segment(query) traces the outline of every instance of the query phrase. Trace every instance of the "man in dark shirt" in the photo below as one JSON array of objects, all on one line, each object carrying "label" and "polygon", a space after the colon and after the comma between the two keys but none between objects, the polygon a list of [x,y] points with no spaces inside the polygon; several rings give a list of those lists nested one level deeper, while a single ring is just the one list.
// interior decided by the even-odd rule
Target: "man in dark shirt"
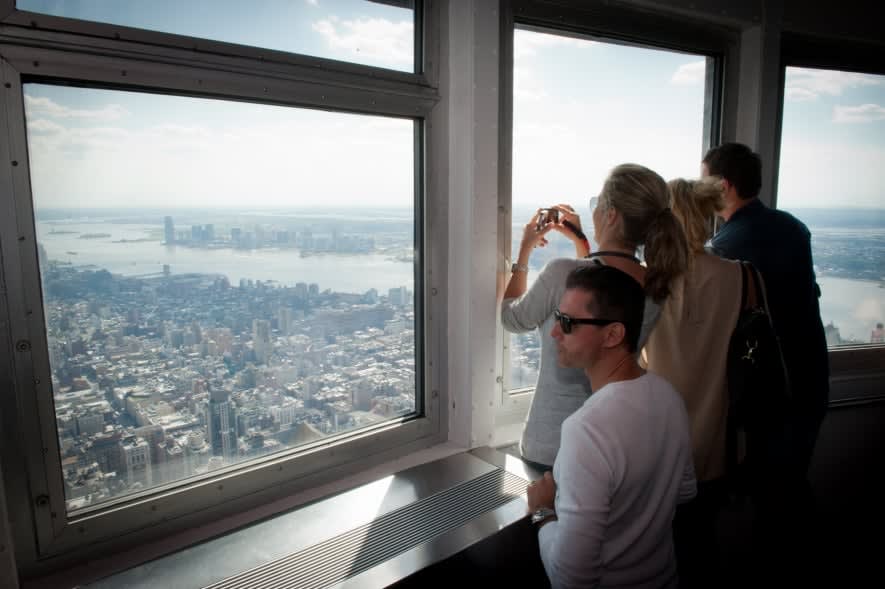
[{"label": "man in dark shirt", "polygon": [[795,473],[804,477],[812,455],[817,434],[827,408],[829,387],[829,371],[826,339],[819,308],[820,290],[814,274],[809,231],[804,224],[788,213],[767,207],[757,198],[761,187],[761,159],[743,144],[731,143],[711,149],[703,159],[704,174],[722,177],[726,206],[722,214],[725,223],[712,239],[714,251],[727,258],[750,261],[761,273],[765,284],[773,326],[780,340],[795,403]]},{"label": "man in dark shirt", "polygon": [[[814,274],[809,231],[803,223],[788,213],[768,207],[757,198],[761,187],[761,159],[744,144],[730,143],[712,149],[703,157],[703,176],[719,176],[723,183],[726,207],[721,214],[725,222],[712,240],[713,249],[722,257],[749,261],[760,271],[765,284],[773,326],[780,340],[793,396],[792,414],[787,425],[789,461],[781,474],[787,482],[791,515],[801,520],[810,515],[802,508],[810,506],[810,492],[806,477],[818,432],[827,408],[829,389],[829,371],[827,345],[819,308],[820,290]],[[782,503],[773,509],[780,511],[786,506]]]}]

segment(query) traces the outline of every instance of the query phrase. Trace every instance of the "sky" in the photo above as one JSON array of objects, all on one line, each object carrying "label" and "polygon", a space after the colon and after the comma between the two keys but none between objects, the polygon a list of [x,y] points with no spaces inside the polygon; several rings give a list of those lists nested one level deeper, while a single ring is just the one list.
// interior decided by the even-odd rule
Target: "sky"
[{"label": "sky", "polygon": [[[277,206],[318,202],[331,205],[411,206],[413,185],[413,122],[405,120],[141,93],[29,84],[24,89],[33,188],[37,207],[170,206]],[[697,176],[702,152],[705,57],[697,55],[632,47],[516,29],[514,43],[513,204],[518,208],[570,202],[580,211],[599,190],[610,168],[627,161],[646,165],[667,178]],[[406,71],[414,69],[412,10],[357,0],[265,0],[257,4],[238,0],[156,0],[152,2],[18,0],[19,8],[309,54]],[[885,165],[885,76],[787,68],[778,203],[781,207],[885,207],[878,183]]]},{"label": "sky", "polygon": [[622,46],[517,29],[514,37],[513,200],[515,206],[537,207],[564,202],[572,204],[579,212],[586,209],[589,198],[598,194],[609,171],[618,164],[632,162],[647,166],[668,178],[679,176],[696,176],[699,172],[702,149],[705,60],[702,56]]},{"label": "sky", "polygon": [[822,207],[832,206],[885,209],[885,192],[882,187],[885,179],[885,76],[827,70],[788,67],[786,73],[778,193],[778,206],[783,208]]},{"label": "sky", "polygon": [[[513,203],[533,208],[555,202],[569,201],[580,211],[590,197],[597,194],[608,171],[617,164],[630,161],[651,167],[666,179],[698,176],[702,150],[705,60],[704,56],[601,43],[517,29],[515,36]],[[786,208],[864,207],[885,209],[885,194],[881,189],[885,165],[885,76],[833,71],[787,68],[778,193],[778,206]]]}]

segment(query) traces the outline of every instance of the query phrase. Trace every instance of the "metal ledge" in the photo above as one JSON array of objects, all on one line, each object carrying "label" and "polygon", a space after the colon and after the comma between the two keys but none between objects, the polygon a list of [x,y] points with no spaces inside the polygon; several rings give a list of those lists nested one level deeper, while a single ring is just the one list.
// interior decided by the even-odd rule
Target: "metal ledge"
[{"label": "metal ledge", "polygon": [[386,587],[447,558],[525,518],[524,490],[527,480],[536,476],[517,459],[486,448],[451,456],[392,475],[104,579],[88,586],[97,589],[155,587],[159,586],[228,588],[249,587]]}]

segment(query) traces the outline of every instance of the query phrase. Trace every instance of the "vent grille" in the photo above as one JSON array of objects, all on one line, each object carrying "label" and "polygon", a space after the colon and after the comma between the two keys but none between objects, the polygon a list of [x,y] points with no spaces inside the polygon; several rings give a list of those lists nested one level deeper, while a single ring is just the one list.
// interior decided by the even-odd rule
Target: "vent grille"
[{"label": "vent grille", "polygon": [[490,472],[385,514],[366,524],[303,550],[211,585],[206,589],[319,589],[341,582],[462,525],[474,518],[499,507],[515,499],[525,491],[526,481],[503,470],[497,469]]}]

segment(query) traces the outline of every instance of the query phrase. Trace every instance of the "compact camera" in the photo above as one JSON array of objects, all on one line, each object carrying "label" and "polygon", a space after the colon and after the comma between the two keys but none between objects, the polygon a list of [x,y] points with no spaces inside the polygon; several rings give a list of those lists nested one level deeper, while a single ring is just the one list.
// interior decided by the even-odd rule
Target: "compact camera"
[{"label": "compact camera", "polygon": [[559,218],[559,210],[554,208],[546,208],[540,210],[538,215],[537,228],[538,231],[542,230],[547,224],[557,222]]}]

